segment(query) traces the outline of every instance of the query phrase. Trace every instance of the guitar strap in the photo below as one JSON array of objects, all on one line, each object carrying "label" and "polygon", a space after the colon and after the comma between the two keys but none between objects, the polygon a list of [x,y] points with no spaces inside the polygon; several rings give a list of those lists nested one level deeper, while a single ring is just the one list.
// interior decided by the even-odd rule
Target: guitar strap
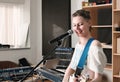
[{"label": "guitar strap", "polygon": [[91,42],[95,39],[94,38],[90,38],[87,43],[83,51],[82,55],[80,59],[75,73],[75,77],[77,77],[81,74],[81,70],[82,71],[85,64],[86,58],[87,60],[88,52]]}]

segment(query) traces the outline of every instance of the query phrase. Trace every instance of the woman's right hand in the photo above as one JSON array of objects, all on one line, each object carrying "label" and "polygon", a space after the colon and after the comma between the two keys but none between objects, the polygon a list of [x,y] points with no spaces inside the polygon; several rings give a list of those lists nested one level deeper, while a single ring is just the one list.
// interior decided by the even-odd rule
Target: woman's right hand
[{"label": "woman's right hand", "polygon": [[69,82],[80,82],[77,80],[79,79],[73,76],[75,75],[72,75],[71,77],[70,75]]}]

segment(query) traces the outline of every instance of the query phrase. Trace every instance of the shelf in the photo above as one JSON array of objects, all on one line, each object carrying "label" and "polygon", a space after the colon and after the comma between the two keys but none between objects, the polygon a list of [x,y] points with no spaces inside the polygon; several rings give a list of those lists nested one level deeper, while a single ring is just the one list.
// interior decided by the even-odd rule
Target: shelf
[{"label": "shelf", "polygon": [[111,64],[107,64],[105,68],[103,69],[112,70],[112,65]]},{"label": "shelf", "polygon": [[101,4],[103,5],[99,5],[87,6],[83,6],[83,9],[93,9],[98,8],[96,9],[107,8],[112,8],[112,4]]},{"label": "shelf", "polygon": [[120,9],[115,9],[112,11],[116,12],[120,12]]},{"label": "shelf", "polygon": [[118,33],[119,35],[120,31],[113,31],[113,33]]},{"label": "shelf", "polygon": [[[82,8],[89,11],[91,15],[92,21],[91,19],[92,26],[90,26],[94,29],[93,30],[92,36],[97,39],[99,39],[97,38],[101,37],[101,33],[104,32],[109,32],[110,31],[111,33],[109,33],[110,37],[111,40],[112,36],[112,33],[111,35],[112,32],[111,31],[113,31],[112,28],[113,27],[112,22],[112,13],[111,15],[112,11],[111,8],[112,10],[112,4],[102,4],[100,5],[87,6],[83,6]],[[113,44],[101,43],[103,50],[107,49],[108,50],[112,51],[113,46],[111,45]],[[111,61],[110,59],[111,63],[107,64],[104,69],[107,70],[113,71],[112,70],[112,58]],[[112,56],[112,52],[110,52],[111,56],[110,54],[110,58]],[[109,15],[106,15],[106,11],[108,14]],[[105,21],[108,19],[109,19],[109,21]],[[105,55],[108,55],[109,57],[109,54],[109,53]],[[105,30],[106,31],[103,30],[104,28]],[[105,57],[108,58],[107,56]],[[100,34],[100,36],[98,35]],[[104,36],[103,34],[102,36]],[[98,33],[99,31],[99,34]]]},{"label": "shelf", "polygon": [[101,43],[103,49],[104,48],[112,49],[112,45],[108,45],[105,43]]},{"label": "shelf", "polygon": [[119,56],[120,56],[120,53],[114,53],[114,55]]},{"label": "shelf", "polygon": [[91,26],[94,28],[101,27],[107,27],[110,28],[108,27],[112,28],[112,25],[95,25]]},{"label": "shelf", "polygon": [[113,77],[118,78],[120,78],[120,75],[113,75]]}]

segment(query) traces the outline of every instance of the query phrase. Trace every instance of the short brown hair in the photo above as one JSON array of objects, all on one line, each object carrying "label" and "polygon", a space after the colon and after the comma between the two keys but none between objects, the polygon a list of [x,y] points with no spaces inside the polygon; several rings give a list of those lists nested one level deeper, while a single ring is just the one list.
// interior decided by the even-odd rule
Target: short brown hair
[{"label": "short brown hair", "polygon": [[72,17],[81,16],[86,19],[89,20],[91,19],[90,14],[90,12],[83,9],[79,10],[78,10],[74,13],[73,13]]}]

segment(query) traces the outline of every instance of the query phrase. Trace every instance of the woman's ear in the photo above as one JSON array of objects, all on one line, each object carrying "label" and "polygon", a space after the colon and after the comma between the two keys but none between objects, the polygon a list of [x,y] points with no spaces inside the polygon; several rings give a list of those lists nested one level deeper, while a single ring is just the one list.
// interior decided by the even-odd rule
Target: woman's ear
[{"label": "woman's ear", "polygon": [[89,25],[91,28],[92,24],[92,21],[90,20],[88,20]]},{"label": "woman's ear", "polygon": [[89,27],[89,31],[91,31],[92,27],[91,21],[89,19],[88,23]]}]

